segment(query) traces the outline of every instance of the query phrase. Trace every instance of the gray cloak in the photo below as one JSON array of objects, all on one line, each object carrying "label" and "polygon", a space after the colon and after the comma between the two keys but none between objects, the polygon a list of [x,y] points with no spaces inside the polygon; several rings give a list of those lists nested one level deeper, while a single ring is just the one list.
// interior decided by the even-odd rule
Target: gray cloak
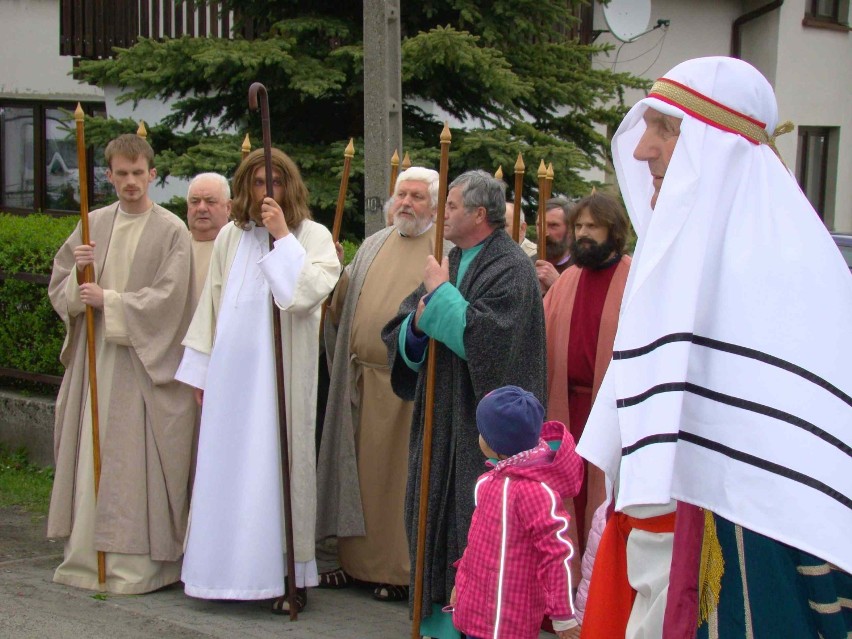
[{"label": "gray cloak", "polygon": [[[431,614],[431,603],[446,604],[455,581],[455,569],[451,566],[463,553],[474,508],[474,489],[477,478],[486,470],[484,457],[479,447],[475,413],[477,404],[485,394],[501,386],[512,384],[530,390],[546,407],[546,349],[543,307],[537,278],[531,261],[503,229],[496,229],[484,242],[483,248],[473,260],[459,285],[456,280],[462,253],[457,247],[449,252],[450,278],[468,303],[464,343],[467,362],[440,343],[436,343],[436,385],[423,588],[423,616]],[[401,303],[399,313],[383,330],[383,339],[388,347],[393,391],[404,399],[416,401],[412,421],[405,515],[412,569],[415,563],[425,401],[426,365],[417,374],[407,366],[397,348],[402,321],[414,311],[426,290],[422,285]]]}]

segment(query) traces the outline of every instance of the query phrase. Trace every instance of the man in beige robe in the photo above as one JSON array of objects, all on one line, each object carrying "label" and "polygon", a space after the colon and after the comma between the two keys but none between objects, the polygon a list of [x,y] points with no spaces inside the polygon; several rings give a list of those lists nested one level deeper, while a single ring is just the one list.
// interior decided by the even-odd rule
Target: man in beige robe
[{"label": "man in beige robe", "polygon": [[[547,418],[564,422],[577,442],[582,434],[592,405],[605,372],[611,360],[620,307],[630,265],[630,257],[623,255],[629,227],[628,219],[619,202],[610,195],[596,192],[577,203],[568,214],[570,251],[575,261],[556,281],[544,298],[547,340],[548,390]],[[587,463],[586,474],[580,492],[565,506],[571,515],[572,526],[569,531],[578,554],[572,565],[575,583],[579,583],[581,557],[587,546],[594,511],[605,501],[605,489],[602,471]]]},{"label": "man in beige robe", "polygon": [[[57,400],[55,438],[56,473],[48,518],[48,537],[67,538],[63,560],[53,579],[62,584],[128,594],[149,592],[178,581],[188,506],[187,488],[194,415],[192,392],[173,378],[182,354],[180,342],[191,317],[190,283],[192,276],[189,235],[180,219],[152,202],[146,193],[156,174],[151,146],[135,135],[122,135],[106,146],[107,176],[116,189],[118,203],[89,213],[91,243],[83,245],[79,226],[57,252],[49,289],[51,302],[68,329],[61,357],[66,370]],[[85,305],[94,307],[101,471],[97,501],[94,482],[91,409],[86,354]],[[97,551],[105,552],[106,584],[100,587],[97,572]],[[95,282],[80,284],[85,266],[94,265]]]},{"label": "man in beige robe", "polygon": [[229,183],[225,177],[216,173],[201,173],[193,178],[188,186],[187,201],[187,220],[191,238],[193,268],[194,272],[193,293],[193,302],[197,304],[207,276],[215,238],[228,221],[231,210],[231,197]]},{"label": "man in beige robe", "polygon": [[326,337],[337,336],[327,347],[331,361],[331,384],[318,465],[318,540],[337,536],[340,569],[321,575],[321,586],[344,586],[353,578],[375,584],[374,595],[379,600],[407,599],[410,565],[403,515],[412,404],[397,397],[391,389],[386,347],[381,340],[381,328],[396,314],[400,303],[422,280],[422,264],[434,251],[438,179],[437,171],[414,166],[399,174],[390,211],[391,225],[366,239],[337,286],[328,312]]},{"label": "man in beige robe", "polygon": [[[522,210],[520,217],[519,232],[519,244],[527,256],[536,259],[538,254],[538,248],[536,244],[529,240],[526,236],[526,232],[528,226]],[[505,229],[509,236],[513,238],[514,226],[514,203],[506,202],[506,225]]]}]

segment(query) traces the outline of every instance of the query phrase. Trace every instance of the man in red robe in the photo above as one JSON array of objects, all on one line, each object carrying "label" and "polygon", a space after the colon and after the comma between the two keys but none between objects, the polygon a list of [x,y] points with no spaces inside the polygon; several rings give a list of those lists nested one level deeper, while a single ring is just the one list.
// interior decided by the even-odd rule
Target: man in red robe
[{"label": "man in red robe", "polygon": [[[569,213],[568,222],[571,255],[576,262],[561,275],[544,298],[547,344],[548,388],[548,419],[565,422],[576,442],[582,434],[596,394],[611,358],[621,302],[631,258],[623,254],[629,230],[628,219],[619,202],[611,195],[595,192],[577,203]],[[605,499],[604,474],[587,463],[583,487],[568,508],[577,527],[571,526],[571,534],[580,555],[584,552],[594,511]],[[579,577],[579,558],[571,565]]]}]

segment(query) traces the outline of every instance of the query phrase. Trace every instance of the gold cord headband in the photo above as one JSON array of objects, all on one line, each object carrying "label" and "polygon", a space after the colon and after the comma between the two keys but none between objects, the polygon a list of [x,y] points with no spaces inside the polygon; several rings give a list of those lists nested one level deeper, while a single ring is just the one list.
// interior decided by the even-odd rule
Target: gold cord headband
[{"label": "gold cord headband", "polygon": [[716,128],[740,135],[755,144],[766,144],[780,157],[774,141],[778,136],[793,130],[794,126],[791,121],[787,121],[777,127],[771,136],[766,130],[764,123],[738,112],[707,97],[696,91],[677,82],[662,77],[654,83],[648,97],[656,98],[677,107],[704,122]]}]

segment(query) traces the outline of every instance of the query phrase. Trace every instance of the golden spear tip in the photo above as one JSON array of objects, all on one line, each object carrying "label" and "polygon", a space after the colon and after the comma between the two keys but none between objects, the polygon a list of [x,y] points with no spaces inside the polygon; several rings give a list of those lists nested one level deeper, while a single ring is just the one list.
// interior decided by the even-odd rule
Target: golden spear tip
[{"label": "golden spear tip", "polygon": [[412,163],[408,152],[405,152],[405,154],[402,161],[401,168],[404,170],[406,170],[412,166]]},{"label": "golden spear tip", "polygon": [[85,114],[82,108],[81,103],[78,102],[77,106],[74,112],[74,117],[75,121],[80,122],[84,121]]},{"label": "golden spear tip", "polygon": [[398,151],[399,150],[395,149],[391,159],[391,165],[394,166],[399,166],[400,159],[399,156]]},{"label": "golden spear tip", "polygon": [[441,143],[449,143],[451,140],[451,135],[447,120],[445,121],[443,129],[441,133],[440,138]]},{"label": "golden spear tip", "polygon": [[554,175],[553,162],[549,163],[547,168],[546,179],[548,180],[552,180],[554,179]]},{"label": "golden spear tip", "polygon": [[499,165],[497,170],[495,172],[494,177],[499,180],[503,180],[503,174],[502,165]]},{"label": "golden spear tip", "polygon": [[147,130],[145,126],[144,120],[140,120],[136,135],[144,139],[147,139],[148,134]]},{"label": "golden spear tip", "polygon": [[349,142],[344,151],[344,157],[349,158],[354,157],[355,151],[354,143],[354,139],[350,138]]},{"label": "golden spear tip", "polygon": [[241,151],[244,153],[249,153],[251,150],[251,146],[250,137],[248,133],[247,132],[241,146]]},{"label": "golden spear tip", "polygon": [[524,172],[525,168],[521,152],[519,152],[517,160],[514,167],[516,173]]},{"label": "golden spear tip", "polygon": [[537,176],[540,180],[546,177],[547,170],[543,160],[541,158],[539,168],[538,166]]}]

